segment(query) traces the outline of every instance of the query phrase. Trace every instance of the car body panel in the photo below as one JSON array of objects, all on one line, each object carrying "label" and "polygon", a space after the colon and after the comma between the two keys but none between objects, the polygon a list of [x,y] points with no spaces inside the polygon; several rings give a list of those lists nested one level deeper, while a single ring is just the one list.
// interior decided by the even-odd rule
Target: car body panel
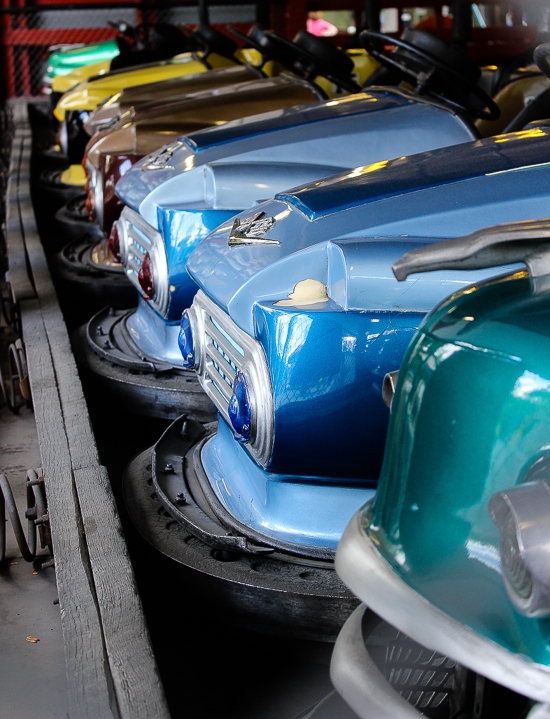
[{"label": "car body panel", "polygon": [[201,453],[201,462],[208,476],[219,478],[211,484],[217,498],[229,513],[264,536],[303,546],[324,547],[334,550],[350,515],[366,500],[374,495],[375,488],[364,482],[351,486],[345,479],[324,484],[312,477],[263,473],[265,481],[257,482],[257,467],[247,454],[240,451],[233,439],[231,431],[222,421],[214,438],[207,442]]},{"label": "car body panel", "polygon": [[[122,90],[100,104],[89,119],[86,128],[91,135],[95,132],[94,128],[104,123],[111,122],[123,112],[132,108],[137,109],[141,104],[165,100],[167,96],[174,98],[188,93],[245,81],[257,79],[260,71],[254,67],[260,63],[259,53],[248,48],[241,51],[247,60],[247,65],[223,68],[206,73],[145,84]],[[377,67],[377,63],[363,50],[347,50],[354,62],[357,82],[361,85]],[[269,61],[262,66],[263,76],[274,77],[280,73],[281,67],[276,63]],[[329,86],[327,94],[333,94],[333,90]]]},{"label": "car body panel", "polygon": [[113,150],[136,153],[144,155],[156,150],[166,142],[170,142],[183,134],[220,124],[265,110],[277,110],[316,100],[316,93],[308,84],[290,75],[285,74],[278,77],[245,82],[195,93],[180,100],[163,103],[159,106],[142,106],[136,111],[122,116],[118,122],[120,128],[103,133],[88,145],[87,155],[94,166],[98,153]]},{"label": "car body panel", "polygon": [[[409,148],[439,147],[472,140],[472,132],[452,112],[428,103],[415,101],[411,94],[393,88],[389,90],[379,90],[300,106],[276,109],[272,113],[241,118],[224,126],[204,130],[158,151],[171,155],[168,163],[154,171],[142,171],[145,161],[136,165],[117,186],[117,192],[124,202],[143,215],[150,224],[156,224],[156,208],[162,203],[176,205],[183,189],[189,193],[188,174],[203,166],[231,163],[242,167],[242,181],[246,169],[261,164],[319,165],[337,170],[343,167],[353,167],[358,157],[386,160],[389,152],[403,153]],[[254,195],[242,202],[247,205],[268,195],[265,188],[258,186]],[[272,86],[284,88],[292,79],[282,75],[269,81]],[[205,199],[202,188],[197,188],[198,195],[192,199]]]},{"label": "car body panel", "polygon": [[52,85],[52,91],[59,93],[66,93],[91,77],[96,76],[104,75],[110,71],[111,60],[109,59],[82,66],[76,68],[66,75],[56,75],[53,80]]}]

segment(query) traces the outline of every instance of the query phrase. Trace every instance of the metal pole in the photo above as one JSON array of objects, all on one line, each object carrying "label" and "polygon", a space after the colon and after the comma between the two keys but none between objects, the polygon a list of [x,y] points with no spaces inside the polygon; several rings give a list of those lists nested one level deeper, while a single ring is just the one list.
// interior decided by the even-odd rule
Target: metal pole
[{"label": "metal pole", "polygon": [[255,19],[258,24],[265,29],[270,28],[271,26],[271,4],[270,0],[259,0],[256,2],[255,15]]},{"label": "metal pole", "polygon": [[380,22],[381,3],[380,0],[365,0],[365,25],[368,30],[375,32],[380,32],[381,27]]},{"label": "metal pole", "polygon": [[204,24],[209,24],[209,13],[208,4],[207,0],[199,0],[199,23]]},{"label": "metal pole", "polygon": [[472,22],[472,3],[467,0],[454,0],[453,5],[453,33],[452,37],[454,45],[466,49],[467,42],[471,40]]}]

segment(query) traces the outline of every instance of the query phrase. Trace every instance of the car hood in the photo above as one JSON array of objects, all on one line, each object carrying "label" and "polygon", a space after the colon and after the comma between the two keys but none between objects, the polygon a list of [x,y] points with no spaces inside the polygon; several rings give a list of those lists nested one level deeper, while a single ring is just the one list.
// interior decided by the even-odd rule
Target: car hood
[{"label": "car hood", "polygon": [[[425,311],[429,309],[420,295],[407,289],[424,280],[415,277],[401,285],[400,299],[389,300],[386,291],[374,296],[368,289],[373,281],[386,277],[389,287],[398,285],[390,273],[391,256],[373,268],[368,246],[382,238],[394,238],[412,245],[465,234],[488,225],[517,220],[545,217],[549,214],[550,146],[549,130],[543,128],[497,137],[366,166],[286,192],[241,214],[240,221],[261,212],[275,220],[265,237],[280,244],[228,246],[228,239],[233,223],[233,218],[215,230],[191,254],[187,267],[194,281],[246,331],[253,333],[253,304],[274,296],[289,297],[300,280],[313,279],[329,286],[329,295],[346,309],[394,309]],[[350,240],[358,248],[353,256],[345,250],[333,251],[328,247],[338,240]],[[472,281],[472,273],[454,273],[468,282]],[[340,275],[340,284],[334,280],[334,272]]]},{"label": "car hood", "polygon": [[[393,153],[401,154],[468,141],[472,138],[471,130],[449,110],[431,102],[420,101],[409,93],[398,90],[376,89],[370,92],[332,100],[291,107],[244,118],[188,135],[154,153],[135,165],[117,185],[116,192],[123,201],[153,223],[157,206],[181,203],[184,197],[189,201],[205,201],[204,193],[198,197],[191,190],[191,184],[198,188],[200,180],[185,176],[207,166],[225,164],[248,169],[258,175],[262,166],[265,177],[269,178],[273,164],[317,165],[326,169],[322,172],[310,175],[312,179],[332,174],[341,169],[355,166],[358,160],[370,161],[384,159]],[[306,181],[289,170],[288,182],[272,189],[271,184],[259,183],[252,202],[272,196],[277,191]],[[252,204],[246,196],[231,207],[237,211]],[[286,82],[285,78],[279,77],[270,82]],[[270,170],[264,169],[269,162]]]}]

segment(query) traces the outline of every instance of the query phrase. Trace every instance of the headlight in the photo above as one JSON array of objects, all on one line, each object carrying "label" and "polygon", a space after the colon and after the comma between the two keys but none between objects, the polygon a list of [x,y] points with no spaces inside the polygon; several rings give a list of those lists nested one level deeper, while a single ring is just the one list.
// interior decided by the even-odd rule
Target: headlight
[{"label": "headlight", "polygon": [[193,337],[194,363],[200,383],[226,423],[232,428],[236,440],[243,443],[247,451],[258,464],[265,467],[270,461],[274,437],[274,411],[270,372],[262,345],[234,323],[233,319],[199,289],[188,312]]},{"label": "headlight", "polygon": [[246,442],[250,439],[251,431],[251,411],[248,386],[245,377],[242,372],[237,371],[233,384],[233,392],[228,407],[228,414],[233,427],[236,440],[242,442]]},{"label": "headlight", "polygon": [[541,617],[550,616],[550,488],[544,479],[522,484],[492,496],[489,505],[489,511],[493,520],[498,527],[503,580],[510,600],[518,611],[529,617]]},{"label": "headlight", "polygon": [[187,368],[193,368],[195,364],[193,333],[188,310],[185,310],[182,316],[179,335],[178,336],[178,345],[183,358],[183,366]]}]

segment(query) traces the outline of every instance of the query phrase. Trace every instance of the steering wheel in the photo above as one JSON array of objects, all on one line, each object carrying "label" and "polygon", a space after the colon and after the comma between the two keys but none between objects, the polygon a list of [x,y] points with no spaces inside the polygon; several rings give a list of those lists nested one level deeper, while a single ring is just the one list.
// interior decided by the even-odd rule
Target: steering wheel
[{"label": "steering wheel", "polygon": [[[422,30],[406,30],[402,38],[394,38],[385,34],[368,31],[362,32],[360,37],[363,47],[384,66],[397,73],[405,80],[414,83],[416,94],[427,93],[460,111],[466,112],[474,117],[487,120],[496,120],[500,115],[500,108],[485,91],[477,85],[480,75],[480,68],[464,52],[449,45],[442,40]],[[383,54],[383,48],[388,45],[394,46],[396,50],[389,55]],[[481,103],[480,107],[472,101],[472,96]],[[451,96],[459,94],[459,98]]]},{"label": "steering wheel", "polygon": [[547,42],[540,45],[534,50],[533,57],[534,61],[538,67],[546,76],[550,78],[550,65],[549,61],[550,53],[550,42]]},{"label": "steering wheel", "polygon": [[[302,74],[308,82],[312,83],[317,76],[321,75],[339,87],[351,93],[359,92],[361,89],[351,76],[354,69],[354,64],[351,58],[342,51],[336,48],[324,39],[315,36],[304,30],[300,30],[293,41],[267,30],[266,34],[293,53],[294,59],[291,70]],[[317,85],[316,87],[326,97],[325,93]]]},{"label": "steering wheel", "polygon": [[236,42],[223,33],[208,24],[200,23],[195,30],[186,25],[180,25],[185,33],[194,38],[199,45],[203,50],[203,54],[202,61],[210,70],[210,66],[206,59],[213,52],[238,62],[234,56],[238,46]]},{"label": "steering wheel", "polygon": [[289,70],[293,70],[296,62],[300,59],[301,54],[294,44],[290,43],[273,31],[265,30],[258,24],[254,24],[246,35],[242,33],[231,25],[227,26],[228,30],[239,39],[258,51],[262,55],[262,60],[259,66],[261,68],[269,61],[275,61]]},{"label": "steering wheel", "polygon": [[306,65],[305,69],[306,75],[310,72],[321,75],[338,86],[352,93],[359,92],[362,88],[351,78],[355,68],[352,58],[341,50],[335,47],[328,41],[304,30],[300,30],[292,41],[300,48],[302,58],[298,64],[303,66],[305,60]]}]

